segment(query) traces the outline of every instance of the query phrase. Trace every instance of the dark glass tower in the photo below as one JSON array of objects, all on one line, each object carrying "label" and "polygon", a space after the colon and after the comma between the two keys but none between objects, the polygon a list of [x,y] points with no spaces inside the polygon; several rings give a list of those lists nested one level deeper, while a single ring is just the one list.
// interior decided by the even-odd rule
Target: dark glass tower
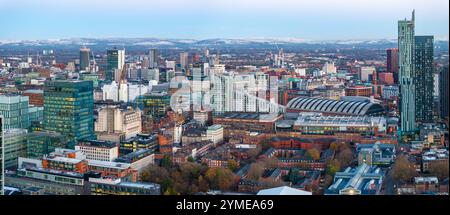
[{"label": "dark glass tower", "polygon": [[75,143],[79,140],[95,138],[94,131],[94,126],[93,111],[94,107],[93,92],[93,81],[48,81],[45,83],[44,94],[44,120],[43,124],[45,130],[58,132],[66,136],[69,148],[73,148]]},{"label": "dark glass tower", "polygon": [[86,48],[81,48],[80,51],[80,70],[83,70],[88,71],[89,69],[89,59],[90,49]]},{"label": "dark glass tower", "polygon": [[440,102],[439,100],[440,106],[440,115],[441,119],[445,119],[448,118],[449,114],[449,68],[450,67],[446,66],[440,69],[439,78],[439,90],[440,90],[439,94]]},{"label": "dark glass tower", "polygon": [[415,99],[415,112],[416,122],[425,123],[432,122],[433,118],[433,97],[434,85],[433,50],[433,36],[415,36],[414,61],[415,72],[414,76],[414,83],[416,96]]},{"label": "dark glass tower", "polygon": [[105,77],[105,81],[108,82],[108,83],[113,81],[115,76],[114,75],[115,70],[118,69],[122,69],[125,63],[125,50],[122,50],[114,48],[114,49],[107,50],[107,67]]}]

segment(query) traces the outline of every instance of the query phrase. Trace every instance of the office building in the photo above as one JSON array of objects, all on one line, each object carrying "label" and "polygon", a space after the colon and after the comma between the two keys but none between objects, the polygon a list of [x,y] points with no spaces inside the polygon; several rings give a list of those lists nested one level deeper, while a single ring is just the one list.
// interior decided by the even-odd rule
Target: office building
[{"label": "office building", "polygon": [[92,81],[48,81],[45,83],[44,96],[44,120],[43,124],[45,130],[58,132],[67,137],[69,142],[68,147],[73,149],[77,141],[85,139],[91,139],[95,138],[94,133],[94,123],[93,112],[94,106]]},{"label": "office building", "polygon": [[149,67],[152,68],[156,68],[158,67],[159,55],[158,50],[156,49],[152,49],[148,51]]},{"label": "office building", "polygon": [[433,79],[434,77],[433,54],[434,50],[433,45],[433,36],[415,36],[414,59],[414,83],[416,96],[415,97],[415,114],[416,122],[425,123],[433,121],[433,97],[434,83]]},{"label": "office building", "polygon": [[80,49],[80,60],[79,58],[80,64],[80,70],[83,71],[89,71],[90,61],[89,62],[90,49],[85,47],[84,47]]},{"label": "office building", "polygon": [[372,96],[372,87],[358,86],[352,86],[345,88],[345,96],[359,96],[368,97]]},{"label": "office building", "polygon": [[44,99],[43,94],[43,90],[28,89],[30,90],[25,90],[22,95],[23,96],[28,96],[29,100],[29,105],[39,106],[42,107],[43,105],[43,101]]},{"label": "office building", "polygon": [[56,132],[42,131],[36,131],[29,133],[26,139],[27,145],[27,157],[34,158],[40,158],[44,155],[50,154],[50,153],[55,151],[56,148],[66,148],[67,145],[66,136]]},{"label": "office building", "polygon": [[11,95],[6,94],[4,95],[0,95],[0,113],[3,117],[3,129],[8,130],[6,129],[20,128],[27,129],[30,127],[29,110],[29,96]]},{"label": "office building", "polygon": [[126,139],[133,137],[140,133],[142,131],[141,124],[141,112],[139,109],[135,109],[131,107],[122,108],[118,106],[107,106],[99,108],[101,109],[98,112],[98,117],[95,123],[95,132],[118,133],[123,133]]},{"label": "office building", "polygon": [[152,151],[150,152],[156,152],[159,146],[158,138],[158,134],[139,134],[134,137],[128,140],[122,141],[120,143],[120,147],[119,149],[121,154],[126,154],[137,151],[143,149],[147,149]]},{"label": "office building", "polygon": [[118,68],[120,70],[124,67],[125,63],[125,50],[121,50],[116,48],[108,50],[107,51],[107,66],[106,70],[105,79],[106,82],[110,82],[114,80],[115,78],[115,72]]},{"label": "office building", "polygon": [[386,71],[393,74],[394,83],[398,84],[398,73],[399,69],[398,58],[398,48],[388,48],[390,49],[386,49],[387,61],[386,63],[387,67]]},{"label": "office building", "polygon": [[165,92],[154,92],[140,96],[136,97],[136,102],[139,108],[139,109],[143,111],[143,115],[148,116],[156,117],[161,117],[165,116],[167,112],[170,108],[170,102],[171,96]]},{"label": "office building", "polygon": [[25,129],[9,129],[4,131],[3,136],[3,141],[4,148],[3,146],[4,160],[4,167],[6,168],[10,168],[17,167],[18,163],[18,157],[25,157],[27,153],[27,144],[26,140],[27,134],[27,130]]},{"label": "office building", "polygon": [[83,152],[86,157],[86,159],[92,160],[107,161],[114,161],[119,155],[119,148],[118,144],[112,142],[106,141],[89,140],[87,141],[82,141],[75,146],[75,150],[79,150],[79,151]]},{"label": "office building", "polygon": [[4,154],[3,147],[4,149],[3,132],[3,117],[0,113],[0,190],[0,195],[3,195],[4,189],[4,168],[5,170],[4,161]]},{"label": "office building", "polygon": [[187,67],[189,64],[189,54],[187,52],[184,52],[180,53],[180,65],[182,69],[184,68],[188,68]]},{"label": "office building", "polygon": [[440,86],[439,90],[440,90],[439,96],[440,100],[439,105],[440,103],[440,118],[443,119],[448,118],[449,114],[449,68],[450,67],[446,66],[440,69],[439,78],[439,86]]},{"label": "office building", "polygon": [[373,78],[373,74],[374,75],[376,71],[374,67],[361,67],[359,73],[359,77],[362,82],[372,82]]},{"label": "office building", "polygon": [[398,38],[399,60],[399,69],[400,101],[399,103],[400,107],[400,128],[402,133],[409,134],[415,132],[416,128],[415,110],[416,110],[415,106],[416,94],[414,84],[415,65],[414,56],[414,44],[415,40],[414,38],[415,32],[414,30],[415,26],[414,21],[415,23],[414,10],[412,13],[412,20],[402,20],[398,21]]}]

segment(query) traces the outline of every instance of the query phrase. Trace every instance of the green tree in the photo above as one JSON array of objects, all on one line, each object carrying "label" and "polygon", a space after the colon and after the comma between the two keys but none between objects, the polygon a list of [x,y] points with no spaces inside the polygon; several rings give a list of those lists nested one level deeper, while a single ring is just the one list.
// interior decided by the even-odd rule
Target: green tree
[{"label": "green tree", "polygon": [[326,172],[328,175],[334,176],[334,174],[340,170],[340,162],[338,160],[334,159],[335,160],[331,160],[327,165]]},{"label": "green tree", "polygon": [[239,166],[238,162],[233,159],[229,159],[227,163],[228,163],[228,167],[231,171],[235,171]]},{"label": "green tree", "polygon": [[311,148],[313,149],[308,149],[307,152],[310,157],[314,160],[316,161],[320,160],[320,156],[321,154],[319,150],[315,148]]}]

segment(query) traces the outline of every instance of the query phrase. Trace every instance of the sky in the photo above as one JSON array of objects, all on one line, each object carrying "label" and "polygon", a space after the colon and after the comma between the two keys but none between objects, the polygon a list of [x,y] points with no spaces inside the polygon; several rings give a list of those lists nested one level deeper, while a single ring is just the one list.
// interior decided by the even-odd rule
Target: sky
[{"label": "sky", "polygon": [[387,39],[395,39],[397,35],[397,21],[406,18],[410,19],[412,10],[416,9],[416,35],[434,35],[436,39],[449,39],[449,0],[443,0],[0,0],[0,40],[24,40],[74,38],[108,38],[131,37],[199,39],[218,38],[297,38],[311,40]]}]

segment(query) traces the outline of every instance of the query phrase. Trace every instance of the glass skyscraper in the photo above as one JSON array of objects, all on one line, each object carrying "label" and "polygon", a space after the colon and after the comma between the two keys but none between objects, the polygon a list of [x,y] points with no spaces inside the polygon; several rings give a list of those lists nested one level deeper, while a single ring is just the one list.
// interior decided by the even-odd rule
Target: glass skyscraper
[{"label": "glass skyscraper", "polygon": [[78,140],[95,138],[94,131],[94,126],[93,111],[94,107],[93,92],[93,82],[91,81],[68,80],[64,81],[57,80],[55,81],[48,81],[45,83],[44,94],[44,130],[58,132],[66,136],[69,148],[73,148],[75,144]]},{"label": "glass skyscraper", "polygon": [[105,81],[109,83],[113,81],[115,76],[114,75],[115,70],[118,69],[122,69],[125,64],[125,50],[121,50],[116,48],[108,50],[107,51],[107,67],[105,77]]},{"label": "glass skyscraper", "polygon": [[88,48],[81,48],[80,51],[80,70],[90,71],[89,70],[89,59],[90,49]]},{"label": "glass skyscraper", "polygon": [[0,113],[3,117],[3,121],[4,125],[3,129],[8,130],[6,129],[20,128],[27,129],[30,127],[29,110],[29,96],[11,95],[0,95]]},{"label": "glass skyscraper", "polygon": [[439,76],[439,90],[440,90],[439,94],[440,102],[439,100],[440,110],[440,115],[441,119],[446,119],[448,122],[449,112],[449,68],[450,67],[446,66],[440,69]]},{"label": "glass skyscraper", "polygon": [[4,159],[3,142],[3,118],[1,114],[0,115],[0,195],[3,195],[4,187]]},{"label": "glass skyscraper", "polygon": [[434,81],[433,52],[433,36],[415,36],[415,54],[414,59],[415,63],[414,68],[415,75],[414,79],[415,93],[416,93],[415,100],[415,106],[416,122],[424,123],[428,123],[433,121],[433,101]]},{"label": "glass skyscraper", "polygon": [[398,38],[399,60],[399,74],[400,96],[400,127],[402,134],[410,134],[416,131],[415,106],[415,98],[416,96],[414,84],[414,46],[414,38],[415,33],[414,30],[414,21],[415,23],[414,10],[412,13],[412,20],[402,20],[398,21]]}]

